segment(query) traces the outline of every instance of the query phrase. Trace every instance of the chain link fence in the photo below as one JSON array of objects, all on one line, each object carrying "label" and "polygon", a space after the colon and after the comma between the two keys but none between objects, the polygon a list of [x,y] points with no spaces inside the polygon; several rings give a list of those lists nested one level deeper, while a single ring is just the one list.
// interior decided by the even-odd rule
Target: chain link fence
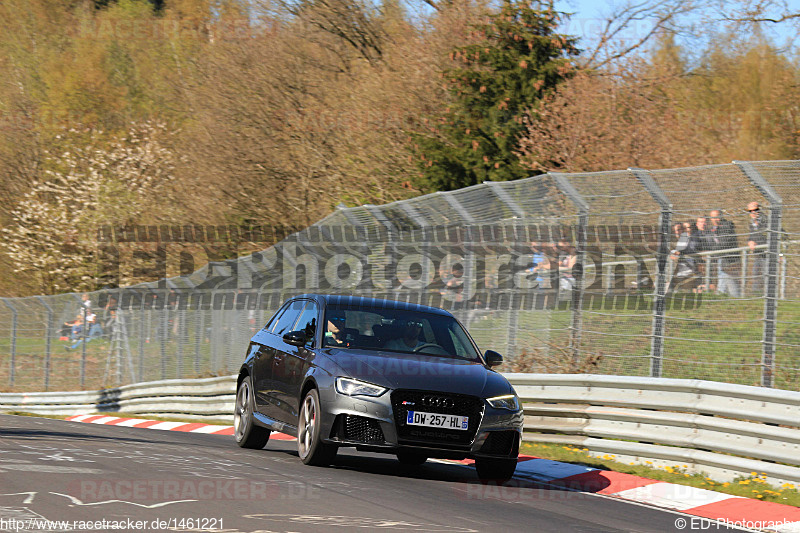
[{"label": "chain link fence", "polygon": [[[0,308],[0,389],[22,391],[90,389],[151,380],[222,375],[237,372],[250,339],[287,297],[307,292],[346,294],[416,302],[450,309],[469,330],[482,350],[492,348],[506,355],[505,370],[564,373],[590,373],[701,379],[800,390],[800,161],[772,161],[650,171],[641,169],[583,174],[547,174],[513,182],[489,183],[447,193],[437,193],[381,206],[342,207],[310,227],[293,233],[265,251],[228,261],[213,261],[189,275],[94,293],[3,299]],[[183,227],[152,230],[173,247],[214,240],[205,228]],[[112,228],[104,232],[113,245],[124,229]],[[237,237],[256,242],[263,227]]]}]

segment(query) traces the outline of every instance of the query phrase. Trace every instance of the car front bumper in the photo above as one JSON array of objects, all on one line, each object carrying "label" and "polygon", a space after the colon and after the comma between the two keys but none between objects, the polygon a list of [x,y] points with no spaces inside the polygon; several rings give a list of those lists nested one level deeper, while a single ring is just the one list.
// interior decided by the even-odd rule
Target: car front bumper
[{"label": "car front bumper", "polygon": [[[517,457],[522,432],[523,420],[523,410],[513,411],[493,408],[482,398],[480,411],[471,416],[480,416],[475,428],[470,428],[469,435],[459,435],[461,442],[453,442],[449,437],[455,432],[438,432],[433,428],[423,428],[414,436],[408,436],[408,427],[402,436],[398,433],[398,418],[392,403],[392,390],[377,397],[357,396],[353,397],[340,394],[332,387],[320,391],[321,407],[321,434],[325,442],[342,446],[353,446],[359,449],[388,453],[412,452],[431,457],[452,458],[485,457]],[[359,426],[358,439],[347,433],[344,426],[353,422]],[[445,413],[429,407],[428,411]],[[510,445],[504,445],[509,439],[514,440]],[[500,431],[502,436],[498,433],[494,438],[489,436]],[[502,439],[503,445],[497,444]]]}]

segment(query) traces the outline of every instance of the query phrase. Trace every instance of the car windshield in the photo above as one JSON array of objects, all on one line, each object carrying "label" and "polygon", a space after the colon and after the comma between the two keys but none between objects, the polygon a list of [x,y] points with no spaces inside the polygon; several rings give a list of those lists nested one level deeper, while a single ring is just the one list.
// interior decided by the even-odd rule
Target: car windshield
[{"label": "car windshield", "polygon": [[354,348],[409,353],[414,353],[480,362],[480,357],[469,337],[459,323],[451,316],[381,307],[355,308],[351,305],[339,306],[334,304],[327,307],[324,323],[325,329],[323,347]]}]

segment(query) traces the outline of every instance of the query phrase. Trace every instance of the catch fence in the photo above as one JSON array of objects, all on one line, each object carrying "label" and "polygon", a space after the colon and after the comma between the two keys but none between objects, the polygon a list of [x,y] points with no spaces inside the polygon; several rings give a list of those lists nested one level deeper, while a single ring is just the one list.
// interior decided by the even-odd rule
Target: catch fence
[{"label": "catch fence", "polygon": [[[452,192],[437,193],[380,206],[342,207],[310,227],[296,232],[261,252],[227,261],[214,261],[188,275],[112,290],[81,294],[3,299],[0,308],[0,389],[22,391],[91,389],[145,381],[225,375],[238,371],[249,340],[288,296],[309,292],[348,294],[426,303],[450,309],[469,330],[480,347],[505,354],[505,371],[602,374],[700,379],[800,391],[800,161],[770,161],[663,170],[632,169],[588,174],[546,174],[512,182],[487,183]],[[171,250],[212,238],[203,228],[169,228]],[[124,232],[113,227],[104,234],[112,247]],[[264,228],[255,228],[239,238],[253,242]],[[96,327],[89,324],[91,313],[96,315]]]}]

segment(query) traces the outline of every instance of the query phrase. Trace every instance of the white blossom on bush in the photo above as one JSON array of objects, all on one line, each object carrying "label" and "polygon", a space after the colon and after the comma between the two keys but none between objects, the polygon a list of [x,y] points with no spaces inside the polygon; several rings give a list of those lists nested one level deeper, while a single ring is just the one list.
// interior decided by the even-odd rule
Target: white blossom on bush
[{"label": "white blossom on bush", "polygon": [[93,289],[98,266],[97,229],[102,225],[123,225],[140,221],[167,184],[173,180],[177,156],[163,141],[171,135],[165,124],[147,122],[133,125],[125,135],[111,140],[100,131],[88,132],[73,129],[56,139],[66,149],[47,154],[42,175],[12,212],[12,224],[3,229],[5,247],[17,272],[29,272],[38,277],[44,293]]}]

